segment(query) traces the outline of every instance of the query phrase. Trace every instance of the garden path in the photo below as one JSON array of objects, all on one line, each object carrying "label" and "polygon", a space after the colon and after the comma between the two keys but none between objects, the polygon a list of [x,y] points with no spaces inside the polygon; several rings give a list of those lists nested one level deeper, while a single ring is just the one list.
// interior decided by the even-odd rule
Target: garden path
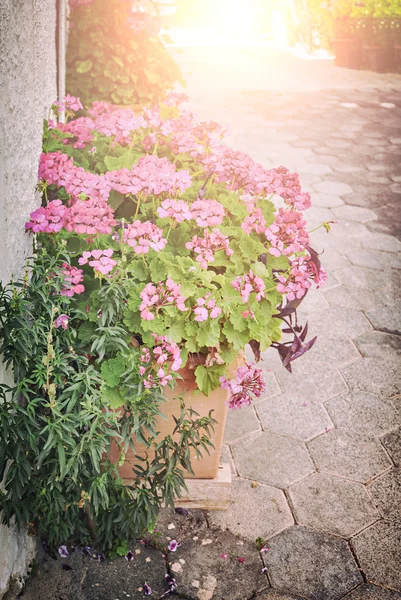
[{"label": "garden path", "polygon": [[[311,332],[320,336],[311,352],[294,364],[292,376],[281,367],[276,353],[267,352],[262,363],[268,380],[267,393],[250,407],[229,415],[224,459],[231,462],[233,473],[233,503],[227,513],[192,511],[187,515],[164,511],[157,526],[162,540],[174,538],[181,542],[180,548],[166,559],[158,549],[141,544],[132,547],[136,560],[98,563],[77,552],[64,559],[53,560],[48,555],[24,591],[23,600],[138,600],[143,598],[145,581],[153,588],[151,598],[159,598],[167,590],[166,569],[176,580],[179,597],[189,600],[401,600],[401,372],[399,368],[401,349],[400,293],[401,241],[401,77],[340,69],[328,61],[303,60],[274,50],[248,49],[191,48],[178,55],[187,83],[192,107],[201,118],[219,121],[232,131],[227,143],[248,153],[266,167],[284,165],[299,172],[304,186],[311,190],[314,205],[308,216],[310,229],[329,219],[338,221],[329,235],[322,228],[311,236],[329,274],[325,288],[310,293],[299,313],[309,321]],[[255,545],[256,538],[263,538],[267,551],[259,554]]]},{"label": "garden path", "polygon": [[[267,351],[263,364],[269,380],[268,392],[248,409],[229,413],[226,454],[230,458],[234,477],[231,509],[225,513],[209,513],[207,521],[253,542],[258,536],[268,541],[264,561],[272,588],[310,599],[396,598],[381,588],[401,589],[401,394],[401,299],[401,77],[340,69],[328,60],[302,60],[288,53],[271,50],[210,49],[188,48],[179,58],[188,85],[191,107],[201,117],[219,121],[232,132],[226,143],[248,153],[266,167],[284,165],[300,173],[301,181],[312,195],[313,206],[307,217],[311,230],[323,221],[338,220],[329,235],[322,228],[310,237],[329,275],[325,288],[310,292],[300,312],[318,339],[312,351],[294,364],[292,376],[281,367],[277,353]],[[365,581],[373,584],[347,593]]]}]

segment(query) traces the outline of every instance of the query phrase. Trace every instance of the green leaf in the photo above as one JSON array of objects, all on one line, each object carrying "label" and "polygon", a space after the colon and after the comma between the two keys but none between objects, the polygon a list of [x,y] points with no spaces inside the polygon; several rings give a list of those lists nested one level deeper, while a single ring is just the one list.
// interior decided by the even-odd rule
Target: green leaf
[{"label": "green leaf", "polygon": [[220,384],[219,378],[226,372],[226,365],[221,365],[209,367],[204,367],[203,365],[199,365],[195,370],[195,377],[197,385],[200,391],[207,396],[214,390],[218,388]]},{"label": "green leaf", "polygon": [[267,254],[266,265],[267,266],[272,268],[273,269],[278,270],[287,271],[289,267],[289,263],[288,258],[284,256],[276,257],[269,254]]},{"label": "green leaf", "polygon": [[246,309],[245,305],[239,306],[232,310],[229,319],[230,323],[231,323],[236,331],[241,332],[246,331],[248,324],[248,320],[243,317],[242,314]]},{"label": "green leaf", "polygon": [[246,258],[255,260],[257,257],[266,252],[266,249],[262,243],[253,239],[249,236],[244,236],[239,243],[239,247],[242,253]]},{"label": "green leaf", "polygon": [[127,271],[129,272],[136,278],[140,281],[145,281],[148,279],[149,275],[147,268],[143,261],[144,260],[134,259],[127,265]]},{"label": "green leaf", "polygon": [[113,210],[117,210],[125,200],[125,196],[118,192],[114,190],[111,190],[110,193],[108,200],[108,204],[110,205]]},{"label": "green leaf", "polygon": [[238,351],[244,348],[251,338],[250,338],[248,330],[242,332],[238,332],[230,322],[226,322],[223,327],[223,331],[229,343],[233,344],[234,350]]},{"label": "green leaf", "polygon": [[204,322],[198,324],[197,332],[196,333],[197,341],[200,347],[206,346],[207,347],[212,347],[216,346],[219,342],[220,334],[220,329],[218,319],[209,319],[208,321]]},{"label": "green leaf", "polygon": [[109,386],[113,387],[118,385],[120,381],[121,376],[127,368],[125,360],[121,356],[116,358],[111,359],[102,362],[101,367],[101,375],[104,382]]},{"label": "green leaf", "polygon": [[176,320],[171,323],[166,332],[167,335],[173,342],[178,343],[182,341],[182,339],[186,338],[186,330],[185,323],[182,321]]},{"label": "green leaf", "polygon": [[115,409],[119,408],[125,404],[125,400],[117,390],[113,388],[105,386],[103,390],[103,396],[106,401],[109,405],[111,409]]},{"label": "green leaf", "polygon": [[117,157],[113,156],[105,156],[104,162],[108,170],[118,170],[122,168],[126,168],[131,169],[138,159],[140,155],[137,151],[130,150],[123,153],[122,155]]},{"label": "green leaf", "polygon": [[91,60],[87,60],[83,61],[80,61],[76,62],[76,71],[81,74],[83,74],[89,72],[92,68],[93,64]]},{"label": "green leaf", "polygon": [[89,342],[94,334],[96,328],[94,324],[93,323],[89,321],[85,321],[79,328],[78,333],[78,339],[85,342]]}]

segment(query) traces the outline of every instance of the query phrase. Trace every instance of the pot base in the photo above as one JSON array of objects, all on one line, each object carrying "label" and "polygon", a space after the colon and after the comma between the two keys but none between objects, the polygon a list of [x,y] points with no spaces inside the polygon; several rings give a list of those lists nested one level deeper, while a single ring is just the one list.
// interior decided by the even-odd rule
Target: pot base
[{"label": "pot base", "polygon": [[[231,489],[232,485],[231,468],[229,464],[225,463],[218,467],[216,478],[212,479],[185,479],[187,490],[182,497],[175,500],[175,507],[181,507],[187,509],[218,510],[228,510],[230,503]],[[128,485],[133,481],[128,479],[124,479],[124,484]]]}]

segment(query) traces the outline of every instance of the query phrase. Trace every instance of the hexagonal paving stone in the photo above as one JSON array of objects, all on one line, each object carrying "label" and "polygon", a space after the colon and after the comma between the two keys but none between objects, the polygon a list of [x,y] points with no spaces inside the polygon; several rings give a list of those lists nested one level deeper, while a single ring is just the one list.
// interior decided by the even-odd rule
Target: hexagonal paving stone
[{"label": "hexagonal paving stone", "polygon": [[363,357],[381,359],[394,358],[398,359],[401,358],[401,336],[386,333],[379,331],[369,331],[358,337],[353,340]]},{"label": "hexagonal paving stone", "polygon": [[280,532],[295,523],[283,492],[276,488],[261,484],[252,487],[252,483],[249,479],[235,478],[233,482],[230,507],[223,511],[209,511],[208,516],[209,525],[224,529],[253,542],[259,537],[266,539]]},{"label": "hexagonal paving stone", "polygon": [[227,444],[233,442],[251,434],[260,433],[261,429],[260,423],[256,415],[253,407],[249,406],[240,411],[241,410],[231,410],[228,412],[225,432],[224,436],[224,440]]},{"label": "hexagonal paving stone", "polygon": [[385,589],[380,587],[369,584],[365,584],[360,586],[354,590],[343,599],[346,600],[401,600],[401,595],[394,591]]},{"label": "hexagonal paving stone", "polygon": [[394,463],[397,467],[401,466],[401,428],[391,432],[382,437],[381,440],[383,444]]},{"label": "hexagonal paving stone", "polygon": [[359,583],[362,583],[362,577],[348,545],[344,540],[295,525],[268,541],[269,552],[263,553],[263,559],[268,571],[272,586],[282,591],[298,594],[311,600],[338,600]]},{"label": "hexagonal paving stone", "polygon": [[288,492],[294,508],[297,521],[302,525],[306,525],[318,530],[324,531],[346,537],[350,537],[375,521],[380,517],[365,488],[362,484],[350,481],[337,477],[320,473],[315,473],[302,481],[291,486]]},{"label": "hexagonal paving stone", "polygon": [[311,354],[311,359],[307,361],[302,361],[302,356],[300,360],[292,362],[292,374],[283,368],[276,372],[278,380],[285,394],[302,398],[306,403],[315,402],[320,403],[339,395],[347,391],[347,387],[342,378],[338,370],[332,363],[324,361],[320,362],[313,362]]},{"label": "hexagonal paving stone", "polygon": [[321,291],[331,307],[342,308],[365,311],[382,304],[383,300],[383,295],[382,291],[364,289],[362,293],[360,288],[343,285],[339,285],[331,289]]},{"label": "hexagonal paving stone", "polygon": [[325,194],[321,193],[319,194],[313,194],[313,206],[316,206],[329,208],[333,208],[344,205],[344,201],[338,196],[330,194]]},{"label": "hexagonal paving stone", "polygon": [[365,247],[387,252],[397,252],[401,251],[401,241],[394,236],[389,235],[385,234],[375,233],[370,233],[369,235],[361,239],[362,245]]},{"label": "hexagonal paving stone", "polygon": [[300,597],[286,594],[273,589],[269,589],[269,590],[263,592],[255,597],[255,600],[302,600]]},{"label": "hexagonal paving stone", "polygon": [[367,358],[363,358],[349,365],[341,368],[341,372],[351,391],[356,391],[361,390],[389,397],[399,394],[401,389],[401,372],[396,361],[383,361]]},{"label": "hexagonal paving stone", "polygon": [[328,165],[318,164],[305,163],[302,167],[301,178],[301,182],[302,180],[302,173],[307,173],[319,175],[325,175],[331,172],[332,170]]},{"label": "hexagonal paving stone", "polygon": [[317,333],[321,332],[322,335],[330,335],[331,338],[355,338],[373,327],[362,312],[350,309],[329,308],[329,309],[314,312],[311,316],[309,322]]},{"label": "hexagonal paving stone", "polygon": [[309,362],[316,364],[328,364],[338,366],[349,364],[360,358],[360,354],[351,340],[347,339],[332,339],[321,335],[320,334],[311,350],[302,356],[302,362],[305,363]]},{"label": "hexagonal paving stone", "polygon": [[257,412],[265,430],[284,435],[305,441],[311,440],[322,433],[327,429],[331,429],[333,425],[323,405],[319,404],[306,403],[301,396],[289,396],[287,393],[270,399],[258,404],[256,408]]},{"label": "hexagonal paving stone", "polygon": [[[250,543],[239,539],[230,533],[210,529],[196,536],[196,541],[192,538],[183,540],[182,545],[172,557],[170,554],[171,569],[177,582],[178,592],[182,597],[194,600],[219,600],[226,598],[232,600],[242,600],[251,597],[269,586],[266,576],[261,573],[261,560],[254,543]],[[238,562],[239,557],[244,559],[244,562]],[[109,599],[113,600],[118,596],[114,596]],[[221,555],[228,555],[224,559]],[[179,560],[184,559],[184,564]]]},{"label": "hexagonal paving stone", "polygon": [[353,250],[347,253],[348,258],[351,263],[356,266],[360,266],[368,268],[384,270],[390,268],[401,268],[401,259],[396,254],[367,248],[360,248],[362,249]]},{"label": "hexagonal paving stone", "polygon": [[381,445],[374,439],[366,436],[358,435],[345,429],[334,429],[309,442],[308,447],[312,458],[319,471],[347,478],[364,483],[372,479],[390,467],[391,463]]},{"label": "hexagonal paving stone", "polygon": [[347,428],[351,431],[365,433],[369,435],[380,435],[390,431],[397,425],[401,423],[401,416],[395,409],[392,403],[376,396],[366,393],[356,393],[336,398],[329,401],[326,405],[328,411],[335,425],[339,427]]},{"label": "hexagonal paving stone", "polygon": [[333,209],[333,214],[334,212],[336,218],[359,222],[364,223],[371,221],[377,220],[377,215],[373,211],[369,209],[356,206],[349,205],[345,205]]},{"label": "hexagonal paving stone", "polygon": [[317,310],[322,310],[320,309],[328,308],[329,306],[324,296],[318,291],[314,291],[314,292],[306,295],[306,296],[300,305],[298,310],[298,314],[308,315]]},{"label": "hexagonal paving stone", "polygon": [[353,192],[352,188],[347,184],[336,181],[323,181],[325,182],[318,183],[313,186],[317,192],[330,194],[338,196],[342,196]]},{"label": "hexagonal paving stone", "polygon": [[401,335],[401,311],[396,306],[390,307],[383,307],[381,306],[371,310],[367,314],[367,316],[375,328],[382,331],[399,335]]},{"label": "hexagonal paving stone", "polygon": [[309,474],[315,470],[305,446],[302,442],[269,432],[265,432],[258,436],[248,438],[232,445],[234,460],[240,476],[280,488],[285,488]]},{"label": "hexagonal paving stone", "polygon": [[383,521],[379,521],[353,538],[352,543],[360,565],[369,582],[401,592],[401,524]]},{"label": "hexagonal paving stone", "polygon": [[401,521],[401,472],[398,468],[393,470],[380,476],[371,483],[368,488],[376,504],[385,518],[391,520],[396,520]]},{"label": "hexagonal paving stone", "polygon": [[[328,271],[337,270],[351,266],[351,262],[349,258],[343,254],[339,253],[331,247],[326,246],[324,253],[322,257],[322,261],[324,264],[324,268]],[[354,251],[357,252],[357,250]]]},{"label": "hexagonal paving stone", "polygon": [[382,289],[388,282],[388,275],[382,271],[353,266],[351,267],[347,267],[336,272],[336,277],[339,281],[341,283],[345,285],[371,289]]}]

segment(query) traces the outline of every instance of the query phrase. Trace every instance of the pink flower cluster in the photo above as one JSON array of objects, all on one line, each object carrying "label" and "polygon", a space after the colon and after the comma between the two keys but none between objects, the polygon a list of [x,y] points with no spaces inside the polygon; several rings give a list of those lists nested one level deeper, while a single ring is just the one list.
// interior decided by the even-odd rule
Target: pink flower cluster
[{"label": "pink flower cluster", "polygon": [[264,189],[265,193],[279,195],[289,205],[299,210],[304,210],[311,207],[311,201],[310,194],[302,190],[299,179],[299,175],[296,173],[292,173],[286,168],[281,166],[279,167],[265,172],[266,178],[264,184]]},{"label": "pink flower cluster", "polygon": [[[57,123],[57,129],[74,136],[72,143],[74,148],[80,149],[85,148],[86,144],[90,142],[94,139],[93,131],[95,128],[95,121],[89,117],[81,117],[65,123]],[[71,143],[71,138],[66,138],[62,141],[66,144]]]},{"label": "pink flower cluster", "polygon": [[106,173],[107,180],[110,184],[111,188],[123,194],[128,194],[137,195],[138,193],[147,196],[152,194],[158,196],[162,194],[174,195],[178,192],[184,192],[191,184],[191,177],[187,170],[176,171],[175,165],[169,162],[166,157],[162,158],[152,155],[145,155],[140,158],[132,170],[123,168],[117,171],[113,171]]},{"label": "pink flower cluster", "polygon": [[66,263],[62,263],[62,274],[64,281],[64,288],[62,288],[60,293],[65,296],[71,297],[75,294],[81,294],[86,290],[82,284],[83,278],[83,271],[75,267],[71,266]]},{"label": "pink flower cluster", "polygon": [[289,210],[280,208],[273,224],[268,227],[265,233],[267,238],[271,245],[269,249],[269,253],[277,257],[281,255],[289,256],[296,253],[304,250],[305,246],[309,244],[309,236],[305,228],[306,224],[301,213],[295,210]]},{"label": "pink flower cluster", "polygon": [[79,98],[67,94],[62,101],[55,101],[53,104],[57,107],[60,112],[67,110],[76,112],[84,108]]},{"label": "pink flower cluster", "polygon": [[224,145],[213,147],[212,153],[201,161],[203,165],[209,175],[214,174],[214,181],[226,184],[228,189],[235,190],[241,189],[245,192],[253,194],[257,194],[262,188],[261,182],[264,176],[264,169],[245,153],[240,151],[235,151]]},{"label": "pink flower cluster", "polygon": [[194,320],[200,322],[208,320],[209,318],[214,319],[218,317],[222,313],[222,309],[216,305],[214,298],[209,300],[210,294],[208,294],[205,296],[197,299],[197,304],[194,310],[195,315]]},{"label": "pink flower cluster", "polygon": [[252,399],[251,394],[253,394],[257,397],[261,396],[262,392],[266,389],[266,385],[263,379],[261,370],[256,368],[256,366],[246,363],[245,366],[238,367],[235,380],[228,381],[224,376],[220,378],[221,387],[229,390],[230,396],[227,405],[234,410],[251,404]]},{"label": "pink flower cluster", "polygon": [[256,294],[256,300],[259,301],[265,297],[265,284],[262,278],[255,275],[251,269],[248,274],[236,277],[231,283],[232,287],[240,293],[244,303],[248,303],[251,292]]},{"label": "pink flower cluster", "polygon": [[311,255],[306,256],[301,256],[292,261],[287,277],[281,274],[276,275],[278,280],[277,290],[281,293],[286,295],[288,301],[302,298],[312,285],[313,280],[318,287],[323,286],[327,278],[327,275],[322,267],[318,270],[315,263],[311,259]]},{"label": "pink flower cluster", "polygon": [[265,170],[261,165],[257,163],[244,152],[233,150],[223,145],[213,147],[211,155],[205,155],[201,161],[208,174],[214,174],[216,181],[226,184],[229,189],[236,190],[242,190],[246,193],[258,196],[277,194],[289,205],[300,210],[305,210],[311,206],[310,194],[302,190],[298,174],[292,173],[284,167],[269,170]]},{"label": "pink flower cluster", "polygon": [[198,199],[193,202],[190,208],[192,215],[199,227],[215,226],[221,224],[225,215],[225,210],[221,203],[213,199]]},{"label": "pink flower cluster", "polygon": [[110,234],[116,223],[114,219],[114,213],[106,201],[99,198],[89,199],[84,201],[78,200],[69,207],[66,220],[65,228],[69,231],[74,231],[79,234],[95,235],[99,233],[102,234]]},{"label": "pink flower cluster", "polygon": [[140,375],[144,377],[144,387],[150,389],[160,385],[164,387],[173,379],[168,371],[176,371],[181,367],[182,361],[180,354],[180,350],[177,344],[170,342],[166,336],[159,336],[152,334],[154,341],[154,346],[152,349],[146,348],[142,348],[141,353],[140,360],[142,364],[139,368]]},{"label": "pink flower cluster", "polygon": [[[104,275],[108,274],[112,269],[116,266],[117,262],[111,258],[113,254],[113,249],[110,248],[103,250],[84,251],[78,262],[81,266],[89,263],[89,266],[93,267],[95,271],[99,272]],[[89,260],[92,258],[94,260]]]},{"label": "pink flower cluster", "polygon": [[143,222],[137,220],[133,223],[128,225],[123,234],[123,241],[133,248],[136,254],[147,254],[151,248],[157,252],[163,250],[167,243],[167,240],[163,238],[163,231],[158,227],[149,221]]},{"label": "pink flower cluster", "polygon": [[160,207],[157,210],[158,215],[162,218],[170,218],[179,223],[185,220],[192,219],[192,214],[187,203],[181,200],[167,199],[162,202]]},{"label": "pink flower cluster", "polygon": [[94,123],[93,129],[98,132],[110,137],[114,136],[114,141],[119,144],[129,144],[132,140],[132,134],[146,125],[144,118],[140,116],[136,116],[133,110],[129,108],[123,108],[101,103],[94,103],[93,108],[88,111],[92,118]]},{"label": "pink flower cluster", "polygon": [[25,230],[31,230],[36,233],[42,232],[50,234],[59,232],[64,227],[68,210],[59,199],[51,201],[46,207],[41,207],[37,209],[30,214],[30,221],[25,224]]},{"label": "pink flower cluster", "polygon": [[241,226],[244,231],[249,235],[250,233],[254,232],[258,234],[262,234],[267,230],[267,225],[261,209],[256,207],[256,204],[253,200],[253,196],[251,200],[247,199],[246,203],[246,207],[249,214],[244,220]]},{"label": "pink flower cluster", "polygon": [[208,263],[214,262],[215,259],[214,254],[219,250],[223,250],[227,256],[231,256],[233,254],[233,250],[229,246],[229,238],[221,233],[216,227],[212,231],[206,230],[204,232],[204,237],[202,238],[195,235],[190,242],[186,242],[186,248],[193,251],[197,254],[196,261],[200,263],[203,269],[207,269]]},{"label": "pink flower cluster", "polygon": [[140,310],[141,318],[145,320],[152,320],[155,318],[155,314],[164,306],[175,305],[180,311],[187,311],[188,309],[185,305],[186,298],[180,293],[180,284],[176,284],[170,277],[164,282],[160,282],[157,286],[149,282],[141,292],[140,295],[142,302],[139,308]]},{"label": "pink flower cluster", "polygon": [[46,154],[42,154],[39,165],[39,179],[43,179],[49,184],[55,184],[66,189],[66,192],[71,195],[73,200],[76,200],[82,193],[92,198],[98,198],[102,197],[107,199],[110,193],[111,185],[106,179],[104,175],[99,175],[86,171],[82,167],[78,167],[73,164],[73,159],[59,152],[54,152]]}]

